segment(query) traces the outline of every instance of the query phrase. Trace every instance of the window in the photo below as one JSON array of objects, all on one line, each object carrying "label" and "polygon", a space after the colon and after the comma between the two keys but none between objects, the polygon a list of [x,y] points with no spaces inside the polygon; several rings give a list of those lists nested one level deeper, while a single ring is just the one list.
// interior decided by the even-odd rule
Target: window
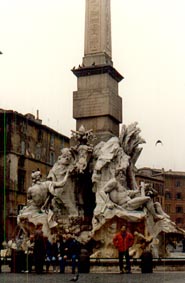
[{"label": "window", "polygon": [[25,155],[26,146],[25,145],[25,141],[21,141],[21,155]]},{"label": "window", "polygon": [[20,131],[25,134],[27,131],[27,125],[24,120],[23,122],[22,120],[22,123],[20,123]]},{"label": "window", "polygon": [[171,211],[171,205],[167,204],[166,206],[165,204],[165,211],[166,213],[170,213]]},{"label": "window", "polygon": [[163,185],[161,183],[159,186],[159,194],[162,195],[163,195]]},{"label": "window", "polygon": [[181,218],[176,218],[176,224],[183,224],[183,219]]},{"label": "window", "polygon": [[182,213],[183,211],[183,210],[182,206],[176,206],[176,213]]},{"label": "window", "polygon": [[25,157],[24,156],[20,156],[19,158],[18,165],[20,167],[24,167],[25,159]]},{"label": "window", "polygon": [[171,199],[171,193],[170,192],[166,192],[165,195],[165,199],[167,200]]},{"label": "window", "polygon": [[18,191],[23,192],[25,191],[25,170],[19,169],[18,172]]},{"label": "window", "polygon": [[17,209],[18,215],[23,208],[25,206],[22,204],[18,204]]},{"label": "window", "polygon": [[51,134],[50,141],[50,147],[53,147],[54,145],[54,134]]},{"label": "window", "polygon": [[180,187],[181,183],[180,180],[176,180],[175,183],[175,187]]},{"label": "window", "polygon": [[7,206],[7,210],[9,218],[10,217],[16,217],[17,215],[17,210],[15,204],[15,202],[13,201],[11,202],[9,202]]},{"label": "window", "polygon": [[42,130],[39,129],[38,134],[38,142],[41,142],[43,138],[43,134]]},{"label": "window", "polygon": [[41,145],[39,142],[36,146],[36,152],[35,153],[36,159],[40,160],[41,158]]},{"label": "window", "polygon": [[176,199],[179,200],[183,199],[182,198],[182,194],[181,193],[177,193],[176,195]]},{"label": "window", "polygon": [[50,152],[50,163],[52,166],[55,162],[55,153],[51,151]]}]

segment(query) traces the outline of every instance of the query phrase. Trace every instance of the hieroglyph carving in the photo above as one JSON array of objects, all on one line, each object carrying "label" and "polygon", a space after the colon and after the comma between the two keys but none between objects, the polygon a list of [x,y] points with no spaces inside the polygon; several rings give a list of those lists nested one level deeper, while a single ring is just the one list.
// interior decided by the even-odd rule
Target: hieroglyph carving
[{"label": "hieroglyph carving", "polygon": [[86,21],[85,42],[85,55],[96,53],[105,53],[109,55],[111,58],[111,31],[110,4],[110,0],[86,0]]}]

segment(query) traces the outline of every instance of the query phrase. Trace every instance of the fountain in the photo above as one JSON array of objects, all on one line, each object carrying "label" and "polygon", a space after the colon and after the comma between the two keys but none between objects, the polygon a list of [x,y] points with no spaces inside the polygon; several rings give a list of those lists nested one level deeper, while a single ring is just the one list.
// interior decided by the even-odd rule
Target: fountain
[{"label": "fountain", "polygon": [[153,188],[144,185],[138,186],[135,179],[135,164],[140,154],[142,149],[140,145],[146,142],[140,136],[140,130],[136,122],[128,126],[123,125],[119,137],[113,136],[107,141],[101,141],[96,144],[96,138],[92,130],[85,130],[84,126],[81,126],[78,131],[72,131],[72,138],[74,145],[68,148],[63,148],[59,157],[47,176],[46,180],[41,180],[41,173],[38,169],[32,173],[32,184],[27,193],[27,204],[20,212],[18,216],[18,224],[26,237],[33,233],[37,224],[42,222],[44,235],[50,239],[53,234],[63,235],[70,234],[74,236],[78,241],[89,249],[92,258],[113,258],[117,256],[117,251],[113,245],[112,239],[114,235],[120,228],[123,224],[127,224],[130,231],[135,235],[135,240],[130,252],[133,258],[139,258],[145,249],[150,249],[154,257],[164,257],[169,256],[168,252],[166,248],[168,241],[172,235],[184,235],[185,231],[177,227],[176,225],[164,211],[159,203],[153,201]]}]

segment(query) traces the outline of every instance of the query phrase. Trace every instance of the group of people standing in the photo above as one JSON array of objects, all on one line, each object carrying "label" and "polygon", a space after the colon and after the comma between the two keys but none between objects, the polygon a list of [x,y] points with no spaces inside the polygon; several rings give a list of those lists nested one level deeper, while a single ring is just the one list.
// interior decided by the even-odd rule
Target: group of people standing
[{"label": "group of people standing", "polygon": [[[50,240],[43,235],[42,224],[38,224],[36,227],[35,233],[30,235],[30,237],[27,241],[19,246],[19,242],[16,249],[12,249],[12,259],[11,264],[12,272],[32,272],[34,267],[35,272],[38,274],[42,274],[45,266],[45,271],[49,272],[51,268],[53,272],[65,273],[65,268],[69,259],[70,261],[72,270],[72,274],[79,273],[81,269],[82,257],[84,247],[70,234],[61,235],[53,235],[52,239]],[[118,252],[119,265],[120,273],[131,273],[131,265],[130,261],[129,248],[133,247],[134,241],[134,235],[128,230],[126,225],[123,225],[120,229],[120,231],[114,235],[113,239],[113,243]],[[89,257],[85,256],[82,266],[88,263],[88,269],[90,266]],[[125,256],[126,266],[127,267],[123,268],[123,259]],[[18,265],[18,271],[13,268],[15,268],[14,264]],[[20,250],[21,245],[22,249],[21,253],[19,253]],[[15,256],[19,254],[19,257]]]},{"label": "group of people standing", "polygon": [[46,242],[46,272],[50,271],[49,270],[49,268],[52,264],[53,272],[57,272],[57,266],[59,266],[59,272],[61,273],[65,273],[66,262],[67,260],[71,260],[72,272],[74,274],[79,272],[79,260],[81,247],[79,242],[69,234],[67,234],[62,237],[52,238],[54,239],[50,242],[48,239]]},{"label": "group of people standing", "polygon": [[25,241],[27,242],[22,241],[21,248],[12,249],[11,270],[17,272],[32,272],[34,268],[37,274],[42,274],[44,270],[44,265],[46,268],[45,272],[49,272],[51,266],[53,272],[57,272],[64,273],[67,262],[69,260],[71,261],[72,273],[79,273],[79,258],[81,250],[81,246],[79,242],[70,234],[66,234],[62,236],[58,235],[53,235],[52,239],[50,240],[43,235],[42,224],[39,223],[36,227],[35,233],[30,235],[29,240]]}]

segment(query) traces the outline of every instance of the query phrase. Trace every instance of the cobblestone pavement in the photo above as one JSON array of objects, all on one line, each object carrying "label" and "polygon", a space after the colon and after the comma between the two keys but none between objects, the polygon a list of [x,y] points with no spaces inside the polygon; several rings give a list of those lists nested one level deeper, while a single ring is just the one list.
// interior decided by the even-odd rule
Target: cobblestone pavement
[{"label": "cobblestone pavement", "polygon": [[[77,282],[80,283],[177,283],[185,283],[185,272],[160,272],[156,273],[145,274],[137,273],[128,274],[110,273],[98,273],[80,274]],[[53,273],[38,275],[34,273],[28,274],[20,273],[16,273],[2,272],[0,275],[0,283],[25,283],[23,282],[30,283],[63,283],[70,282],[74,275],[69,273],[65,274]]]}]

